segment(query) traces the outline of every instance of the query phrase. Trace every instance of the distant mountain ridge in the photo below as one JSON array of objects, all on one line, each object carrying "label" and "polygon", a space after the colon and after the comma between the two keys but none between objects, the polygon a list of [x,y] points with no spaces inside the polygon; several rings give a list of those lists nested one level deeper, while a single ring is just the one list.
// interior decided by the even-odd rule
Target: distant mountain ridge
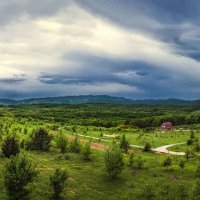
[{"label": "distant mountain ridge", "polygon": [[53,97],[37,98],[33,98],[21,100],[4,99],[0,99],[0,105],[22,105],[29,104],[27,105],[36,104],[69,104],[74,105],[78,104],[97,103],[103,103],[128,104],[145,104],[154,105],[158,104],[163,105],[179,105],[196,104],[200,104],[200,100],[193,100],[195,101],[177,99],[173,98],[169,99],[155,99],[137,100],[127,99],[123,97],[116,97],[104,95],[82,95],[78,96],[73,96]]}]

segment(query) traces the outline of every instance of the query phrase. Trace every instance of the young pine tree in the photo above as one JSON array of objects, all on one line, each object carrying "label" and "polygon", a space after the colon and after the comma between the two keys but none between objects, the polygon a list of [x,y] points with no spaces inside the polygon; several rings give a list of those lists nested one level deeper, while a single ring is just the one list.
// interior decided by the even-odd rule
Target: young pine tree
[{"label": "young pine tree", "polygon": [[83,156],[83,159],[88,161],[91,160],[91,152],[92,154],[91,149],[90,142],[87,142],[83,145],[82,150],[81,152]]},{"label": "young pine tree", "polygon": [[173,165],[172,164],[172,161],[170,157],[168,157],[164,160],[163,165],[165,168],[166,166],[168,170],[169,166]]},{"label": "young pine tree", "polygon": [[24,200],[28,199],[28,195],[30,191],[28,190],[27,185],[28,185],[33,182],[34,178],[37,176],[37,172],[34,165],[31,162],[25,155],[19,155],[15,157],[11,157],[11,158],[5,166],[4,177],[5,181],[4,183],[8,194],[9,200]]},{"label": "young pine tree", "polygon": [[183,170],[185,166],[185,161],[184,160],[180,160],[179,165],[180,169],[181,168],[183,174]]},{"label": "young pine tree", "polygon": [[128,165],[132,168],[133,168],[134,160],[134,154],[131,152],[129,155],[129,159],[128,163],[129,161]]},{"label": "young pine tree", "polygon": [[145,152],[147,152],[151,151],[151,145],[148,143],[146,143],[143,150]]},{"label": "young pine tree", "polygon": [[123,134],[120,142],[120,147],[126,154],[128,151],[129,147],[129,143],[126,138],[126,136],[127,135]]},{"label": "young pine tree", "polygon": [[2,152],[5,157],[10,158],[11,156],[15,156],[19,154],[20,153],[20,149],[19,145],[18,140],[15,136],[8,136],[5,140],[2,146]]},{"label": "young pine tree", "polygon": [[59,150],[60,149],[61,154],[62,153],[66,153],[68,141],[65,135],[63,134],[59,134],[61,135],[58,135],[55,141],[56,141],[56,146]]},{"label": "young pine tree", "polygon": [[33,131],[32,136],[28,145],[28,149],[32,150],[36,150],[45,151],[49,150],[50,147],[50,143],[52,138],[49,134],[47,130],[43,128],[40,128],[35,131]]},{"label": "young pine tree", "polygon": [[52,200],[60,200],[61,198],[61,194],[63,191],[66,181],[68,177],[67,172],[66,170],[56,169],[54,174],[51,176],[50,177],[50,185],[52,189],[53,193],[52,194]]},{"label": "young pine tree", "polygon": [[105,160],[105,164],[106,172],[107,172],[110,179],[114,179],[122,172],[124,165],[123,155],[120,149],[114,145],[114,146],[106,150],[105,157],[104,156]]},{"label": "young pine tree", "polygon": [[81,147],[80,143],[79,142],[78,136],[75,137],[75,138],[70,144],[69,148],[71,152],[76,153],[80,153]]}]

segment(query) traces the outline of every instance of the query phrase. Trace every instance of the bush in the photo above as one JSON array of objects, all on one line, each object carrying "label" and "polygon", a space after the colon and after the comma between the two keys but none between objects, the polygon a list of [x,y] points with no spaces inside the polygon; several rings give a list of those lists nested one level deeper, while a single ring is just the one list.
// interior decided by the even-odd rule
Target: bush
[{"label": "bush", "polygon": [[28,147],[27,148],[31,150],[36,150],[45,151],[49,150],[50,147],[51,137],[46,129],[42,128],[40,128],[35,131],[34,130],[31,138],[28,144]]},{"label": "bush", "polygon": [[194,131],[191,131],[190,139],[194,139],[195,137]]},{"label": "bush", "polygon": [[129,161],[128,166],[130,166],[132,168],[133,167],[134,159],[134,154],[132,153],[130,153],[129,157]]},{"label": "bush", "polygon": [[128,151],[129,147],[129,143],[126,138],[126,136],[127,135],[123,134],[120,142],[120,147],[126,154]]},{"label": "bush", "polygon": [[184,160],[180,160],[179,165],[180,169],[181,168],[183,174],[183,170],[185,166],[185,161]]},{"label": "bush", "polygon": [[114,146],[111,148],[106,150],[105,157],[105,163],[106,171],[108,174],[109,178],[114,179],[122,172],[124,165],[123,156],[121,150],[115,146]]},{"label": "bush", "polygon": [[193,158],[194,157],[194,153],[191,151],[187,150],[185,153],[185,157],[187,161],[188,162],[190,158]]},{"label": "bush", "polygon": [[54,174],[51,176],[50,177],[50,185],[53,191],[52,198],[54,200],[60,200],[61,198],[61,194],[65,185],[65,183],[68,177],[67,172],[66,170],[56,169]]},{"label": "bush", "polygon": [[56,147],[59,148],[61,153],[66,153],[68,141],[65,135],[64,134],[60,134],[56,139],[55,142],[56,140]]},{"label": "bush", "polygon": [[80,149],[80,144],[78,138],[78,136],[76,136],[74,140],[70,143],[70,152],[76,153],[80,153],[81,147]]},{"label": "bush", "polygon": [[83,159],[86,160],[90,160],[91,159],[91,155],[92,151],[91,153],[91,147],[89,142],[88,142],[84,144],[82,150]]},{"label": "bush", "polygon": [[188,139],[187,141],[187,145],[192,145],[193,143],[193,139]]},{"label": "bush", "polygon": [[151,151],[151,145],[148,143],[146,143],[143,150],[145,152],[147,152]]},{"label": "bush", "polygon": [[5,181],[5,186],[7,190],[8,195],[10,200],[23,200],[27,199],[27,197],[30,191],[28,190],[27,185],[33,182],[34,178],[37,176],[37,172],[34,165],[32,165],[31,161],[24,155],[19,155],[15,157],[12,157],[6,165],[5,168],[5,175],[4,173]]},{"label": "bush", "polygon": [[8,136],[4,142],[2,146],[2,152],[5,157],[10,158],[11,156],[15,156],[20,153],[20,150],[18,140],[16,137],[12,136]]},{"label": "bush", "polygon": [[172,161],[170,157],[168,157],[164,160],[163,165],[165,168],[166,166],[168,170],[168,167],[172,165]]}]

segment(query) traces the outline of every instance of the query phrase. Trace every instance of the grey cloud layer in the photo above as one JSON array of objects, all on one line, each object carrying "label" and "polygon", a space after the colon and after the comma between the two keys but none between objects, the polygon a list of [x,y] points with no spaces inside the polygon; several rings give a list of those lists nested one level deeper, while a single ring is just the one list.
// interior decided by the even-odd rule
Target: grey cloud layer
[{"label": "grey cloud layer", "polygon": [[[133,98],[164,98],[168,97],[187,98],[199,98],[200,86],[199,76],[200,72],[199,64],[200,55],[199,50],[200,42],[199,38],[200,34],[199,22],[200,8],[198,1],[175,0],[124,0],[104,0],[100,1],[80,0],[56,0],[44,0],[37,3],[33,0],[12,0],[8,1],[2,0],[0,4],[0,67],[1,71],[0,78],[0,87],[1,97],[13,97],[20,98],[35,96],[47,96],[83,94],[111,94]],[[17,83],[16,89],[12,83]]]}]

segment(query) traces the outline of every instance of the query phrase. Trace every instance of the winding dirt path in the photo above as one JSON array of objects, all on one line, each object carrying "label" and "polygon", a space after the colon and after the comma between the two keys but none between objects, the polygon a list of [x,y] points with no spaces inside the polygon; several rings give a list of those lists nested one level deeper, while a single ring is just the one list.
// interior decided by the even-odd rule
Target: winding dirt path
[{"label": "winding dirt path", "polygon": [[[181,152],[169,151],[168,148],[179,145],[184,144],[186,144],[186,142],[180,142],[182,143],[178,143],[166,145],[155,148],[152,148],[151,150],[158,153],[164,153],[173,155],[184,156],[185,154],[185,152]],[[99,142],[100,141],[102,141],[110,143],[112,142],[110,140],[102,139],[101,139],[97,137],[88,136],[81,134],[76,134],[79,136],[90,139],[97,140],[97,142],[93,142],[92,140],[91,145],[91,146],[93,149],[100,150],[104,150],[106,149],[106,145]],[[141,149],[145,148],[143,146],[135,145],[131,144],[130,147],[133,147]],[[74,137],[74,136],[70,136],[69,139],[75,138]],[[81,139],[82,143],[84,140],[85,139]]]},{"label": "winding dirt path", "polygon": [[169,151],[168,148],[179,145],[184,144],[186,144],[186,142],[181,142],[183,143],[178,143],[166,145],[152,149],[152,151],[160,153],[165,153],[174,155],[178,155],[182,156],[185,155],[185,152],[181,152]]}]

